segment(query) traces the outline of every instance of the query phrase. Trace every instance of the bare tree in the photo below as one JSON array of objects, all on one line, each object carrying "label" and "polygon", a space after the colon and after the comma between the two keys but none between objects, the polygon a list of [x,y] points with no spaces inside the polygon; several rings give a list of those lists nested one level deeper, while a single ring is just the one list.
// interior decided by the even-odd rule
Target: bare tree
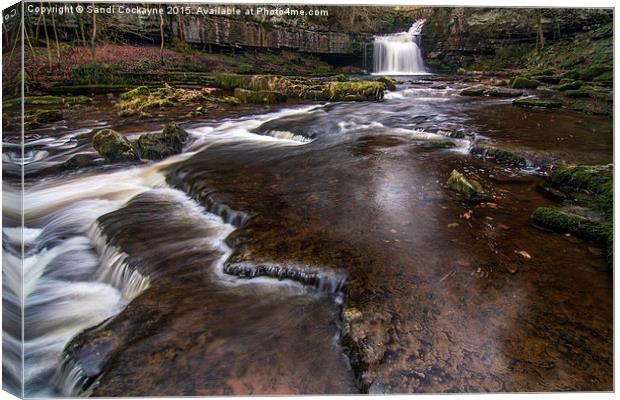
[{"label": "bare tree", "polygon": [[[41,13],[42,17],[43,29],[45,34],[48,57],[48,60],[50,72],[51,72],[52,68],[52,56],[50,46],[49,36],[46,22],[45,13]],[[42,9],[43,7],[43,3],[41,2],[40,4]]]},{"label": "bare tree", "polygon": [[97,30],[97,21],[96,16],[97,14],[93,12],[92,26],[91,47],[91,59],[94,64],[95,62],[95,45]]}]

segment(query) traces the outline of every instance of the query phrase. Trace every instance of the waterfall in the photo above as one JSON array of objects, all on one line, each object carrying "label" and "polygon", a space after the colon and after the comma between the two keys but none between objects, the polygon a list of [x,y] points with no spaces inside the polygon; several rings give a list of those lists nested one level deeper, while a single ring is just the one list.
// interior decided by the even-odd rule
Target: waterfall
[{"label": "waterfall", "polygon": [[419,43],[421,31],[426,19],[422,19],[415,22],[407,32],[404,32],[381,36],[375,36],[374,41],[374,74],[391,75],[410,75],[425,74],[426,71],[422,57]]}]

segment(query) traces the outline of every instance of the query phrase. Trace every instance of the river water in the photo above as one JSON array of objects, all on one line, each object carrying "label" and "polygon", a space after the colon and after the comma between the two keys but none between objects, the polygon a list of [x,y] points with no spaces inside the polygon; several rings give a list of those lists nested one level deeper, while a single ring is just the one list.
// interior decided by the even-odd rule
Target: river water
[{"label": "river water", "polygon": [[[514,108],[507,99],[459,97],[460,83],[447,80],[441,90],[408,77],[380,103],[335,103],[240,109],[233,115],[216,115],[183,124],[191,138],[184,153],[158,163],[86,167],[60,173],[60,165],[77,153],[93,154],[89,139],[96,130],[109,125],[131,137],[159,129],[166,116],[147,123],[129,123],[114,117],[112,106],[103,99],[85,115],[75,112],[53,128],[30,132],[23,159],[7,137],[3,157],[5,167],[3,250],[5,382],[19,382],[20,286],[24,296],[24,380],[28,396],[87,394],[101,396],[169,395],[375,393],[587,390],[612,390],[612,280],[601,246],[535,228],[528,217],[537,206],[551,204],[535,190],[542,181],[535,168],[540,160],[561,160],[571,163],[612,163],[612,120],[565,111],[547,112]],[[342,341],[343,308],[359,311],[368,346],[381,357],[371,372],[356,370]],[[494,197],[493,204],[474,207],[462,202],[444,184],[453,168],[477,178]],[[524,169],[508,168],[470,155],[471,147],[490,144],[523,152],[532,162]],[[20,161],[25,163],[24,232],[19,229],[19,194],[10,184],[11,172]],[[23,288],[20,284],[19,242],[23,233],[25,254]],[[370,386],[359,383],[372,374]],[[526,261],[518,252],[525,251],[532,257]],[[462,218],[471,209],[474,218]]]}]

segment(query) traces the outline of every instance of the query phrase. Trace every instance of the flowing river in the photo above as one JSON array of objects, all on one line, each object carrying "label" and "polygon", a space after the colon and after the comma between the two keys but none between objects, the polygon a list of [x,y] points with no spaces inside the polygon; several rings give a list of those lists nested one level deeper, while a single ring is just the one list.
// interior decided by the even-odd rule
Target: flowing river
[{"label": "flowing river", "polygon": [[[77,154],[94,154],[89,140],[98,129],[111,126],[131,138],[161,128],[158,122],[126,124],[114,116],[112,106],[103,98],[86,117],[77,113],[52,128],[30,132],[22,157],[16,144],[5,138],[3,158],[5,171],[3,247],[4,385],[20,384],[20,293],[24,298],[24,377],[26,396],[72,396],[205,395],[600,390],[612,389],[612,280],[601,246],[539,229],[528,218],[536,207],[552,203],[535,190],[543,179],[536,173],[539,160],[562,160],[572,163],[612,163],[612,120],[563,110],[550,112],[518,109],[504,99],[459,97],[460,83],[434,76],[434,85],[408,77],[380,103],[337,103],[255,108],[183,123],[191,138],[183,153],[158,163],[112,165],[60,170],[62,164]],[[475,207],[460,202],[444,185],[453,168],[477,177],[495,197],[491,206]],[[366,353],[376,354],[376,364],[360,367],[346,342],[343,310],[355,310],[358,328],[367,336]],[[529,166],[519,169],[501,166],[469,154],[472,148],[486,143],[527,153]],[[20,194],[11,183],[20,161],[25,164],[24,231],[20,230]],[[22,235],[24,240],[23,285],[19,258]],[[526,250],[532,260],[524,260],[517,252]],[[462,218],[471,209],[474,218]]]}]

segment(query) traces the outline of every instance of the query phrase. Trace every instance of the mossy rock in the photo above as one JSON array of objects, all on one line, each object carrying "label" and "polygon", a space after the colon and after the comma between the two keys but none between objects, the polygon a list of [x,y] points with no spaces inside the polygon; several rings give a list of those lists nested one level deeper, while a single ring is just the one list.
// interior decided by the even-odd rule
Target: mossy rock
[{"label": "mossy rock", "polygon": [[347,76],[343,74],[339,74],[332,77],[331,78],[332,81],[345,82],[349,80]]},{"label": "mossy rock", "polygon": [[536,89],[540,84],[540,82],[536,80],[521,76],[518,76],[511,79],[511,87],[514,89]]},{"label": "mossy rock", "polygon": [[594,82],[612,82],[613,80],[613,71],[607,71],[605,72],[604,72],[593,79]]},{"label": "mossy rock", "polygon": [[307,100],[324,101],[329,101],[330,99],[330,95],[328,91],[326,90],[309,90],[304,93],[304,97],[303,98]]},{"label": "mossy rock", "polygon": [[552,84],[554,85],[559,83],[561,79],[561,77],[560,76],[552,75],[535,75],[531,77],[531,79],[536,80],[540,82],[548,84]]},{"label": "mossy rock", "polygon": [[349,81],[351,82],[330,82],[327,89],[330,101],[378,101],[383,99],[385,87],[382,82]]},{"label": "mossy rock", "polygon": [[92,143],[95,150],[103,157],[107,160],[112,162],[123,161],[135,161],[139,159],[138,154],[136,150],[128,139],[121,134],[111,129],[102,129],[93,136]]},{"label": "mossy rock", "polygon": [[247,88],[252,80],[252,76],[247,75],[227,74],[218,74],[215,78],[215,84],[219,87],[231,90],[237,88]]},{"label": "mossy rock", "polygon": [[590,97],[590,96],[587,92],[580,89],[576,89],[578,90],[565,90],[563,91],[563,95],[570,98],[583,98]]},{"label": "mossy rock", "polygon": [[486,90],[482,88],[469,88],[462,90],[460,93],[461,96],[483,96],[486,94]]},{"label": "mossy rock", "polygon": [[587,208],[574,205],[563,205],[554,207],[540,207],[535,210],[531,217],[534,222],[544,227],[563,233],[568,232],[576,236],[595,241],[605,243],[608,239],[601,225],[603,216]]},{"label": "mossy rock", "polygon": [[583,84],[579,81],[570,80],[566,81],[562,80],[563,83],[559,84],[561,85],[556,88],[560,91],[575,90],[579,89],[582,85]]},{"label": "mossy rock", "polygon": [[79,105],[83,105],[90,104],[93,102],[92,98],[82,95],[78,95],[80,96],[68,96],[63,99],[65,104],[72,106]]},{"label": "mossy rock", "polygon": [[61,105],[63,104],[63,98],[56,96],[24,96],[24,104],[27,105],[50,106]]},{"label": "mossy rock", "polygon": [[122,94],[121,93],[120,99],[123,100],[129,100],[142,96],[148,96],[150,92],[149,88],[146,86],[140,86],[133,89]]},{"label": "mossy rock", "polygon": [[453,170],[447,182],[448,188],[451,190],[464,196],[468,201],[479,202],[487,201],[490,197],[483,189],[480,183],[474,180],[469,180],[465,178],[463,174],[459,173],[457,170]]},{"label": "mossy rock", "polygon": [[287,101],[287,96],[282,93],[276,91],[260,90],[248,90],[240,88],[235,88],[234,92],[234,96],[239,99],[242,103],[265,104],[273,104],[285,102]]},{"label": "mossy rock", "polygon": [[521,96],[524,93],[520,91],[509,90],[505,90],[494,89],[487,91],[487,95],[488,95],[492,97],[502,97],[506,98],[517,97]]},{"label": "mossy rock", "polygon": [[127,91],[130,88],[124,84],[101,84],[79,85],[56,84],[50,87],[47,91],[54,94],[70,95],[80,95],[103,94],[123,92]]},{"label": "mossy rock", "polygon": [[576,80],[580,78],[580,73],[577,71],[573,69],[565,72],[562,76],[565,79]]},{"label": "mossy rock", "polygon": [[613,199],[613,165],[580,165],[580,166],[556,168],[548,173],[547,181],[551,186],[560,188],[566,191],[579,191],[584,189],[597,194],[604,196],[602,200],[610,205]]},{"label": "mossy rock", "polygon": [[137,142],[137,146],[141,157],[147,159],[158,160],[173,155],[181,153],[183,149],[183,143],[187,140],[189,136],[187,132],[174,123],[171,123],[166,125],[161,133],[153,134],[145,134],[140,136]]},{"label": "mossy rock", "polygon": [[609,65],[596,64],[591,66],[586,69],[581,71],[579,75],[580,75],[580,79],[590,81],[603,74],[607,72],[613,72],[613,67]]},{"label": "mossy rock", "polygon": [[63,119],[63,113],[59,110],[36,110],[34,113],[34,118],[38,124],[45,124],[52,123]]},{"label": "mossy rock", "polygon": [[375,80],[378,82],[384,83],[387,90],[396,90],[396,80],[390,77],[386,76],[382,76]]},{"label": "mossy rock", "polygon": [[512,104],[519,107],[528,108],[562,108],[562,102],[557,100],[541,99],[517,99],[513,100]]}]

